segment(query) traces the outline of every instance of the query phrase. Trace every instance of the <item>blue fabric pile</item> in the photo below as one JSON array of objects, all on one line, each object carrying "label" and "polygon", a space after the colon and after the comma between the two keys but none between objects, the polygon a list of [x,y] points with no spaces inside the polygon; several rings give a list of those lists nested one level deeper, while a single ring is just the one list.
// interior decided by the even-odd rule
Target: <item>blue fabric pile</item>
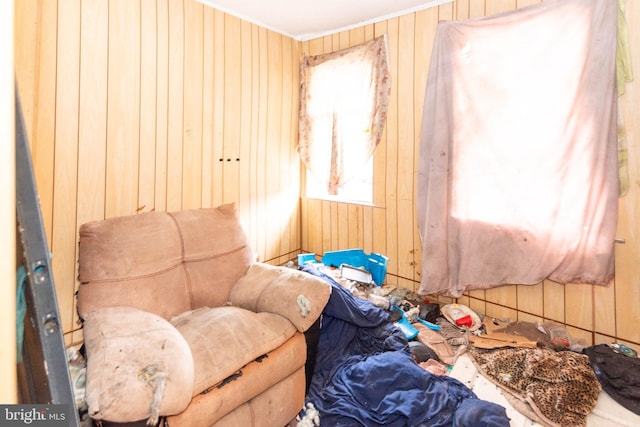
[{"label": "blue fabric pile", "polygon": [[392,322],[387,312],[375,306],[368,301],[354,296],[331,277],[320,271],[312,264],[307,264],[300,269],[324,279],[332,285],[332,293],[323,313],[315,367],[307,398],[320,413],[320,421],[323,426],[357,426],[418,427],[425,426],[484,427],[509,427],[509,420],[503,407],[493,403],[481,400],[466,386],[452,377],[435,375],[428,372],[414,362],[405,336]]}]

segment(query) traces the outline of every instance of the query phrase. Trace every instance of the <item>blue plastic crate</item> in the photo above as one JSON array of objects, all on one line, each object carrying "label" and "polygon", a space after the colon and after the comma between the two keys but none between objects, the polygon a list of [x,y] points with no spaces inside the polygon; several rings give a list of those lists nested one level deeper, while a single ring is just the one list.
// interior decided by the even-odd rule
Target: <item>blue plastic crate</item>
[{"label": "blue plastic crate", "polygon": [[302,266],[309,262],[316,263],[316,254],[314,253],[305,253],[303,254],[299,254],[297,257],[298,266]]},{"label": "blue plastic crate", "polygon": [[347,250],[329,251],[324,254],[322,258],[322,263],[328,266],[333,266],[338,267],[343,264],[350,265],[356,267],[362,267],[371,273],[373,281],[376,285],[381,286],[386,276],[386,272],[388,260],[386,256],[375,253],[367,254],[361,249],[349,249]]}]

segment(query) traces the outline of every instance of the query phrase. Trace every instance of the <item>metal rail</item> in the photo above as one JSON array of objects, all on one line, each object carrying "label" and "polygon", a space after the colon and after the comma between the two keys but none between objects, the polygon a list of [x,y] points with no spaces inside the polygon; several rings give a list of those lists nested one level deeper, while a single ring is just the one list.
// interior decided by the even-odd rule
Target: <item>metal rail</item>
[{"label": "metal rail", "polygon": [[16,89],[15,111],[16,123],[16,193],[18,262],[23,263],[27,274],[24,289],[27,310],[24,321],[23,369],[18,369],[24,403],[41,404],[64,404],[70,407],[70,426],[79,426],[79,417],[75,401],[69,370],[54,282],[50,261],[50,256],[41,214],[40,206],[25,126],[19,97]]}]

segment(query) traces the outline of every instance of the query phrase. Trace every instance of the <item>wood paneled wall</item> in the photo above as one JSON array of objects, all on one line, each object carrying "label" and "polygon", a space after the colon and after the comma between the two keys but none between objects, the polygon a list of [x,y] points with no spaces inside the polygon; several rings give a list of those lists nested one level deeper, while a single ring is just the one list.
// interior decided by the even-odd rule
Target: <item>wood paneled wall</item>
[{"label": "wood paneled wall", "polygon": [[[390,256],[387,283],[416,289],[420,280],[421,256],[415,213],[415,182],[424,90],[434,34],[438,21],[481,17],[534,4],[540,0],[462,0],[309,41],[298,42],[189,0],[30,0],[16,3],[16,73],[28,128],[64,327],[69,341],[80,339],[70,334],[74,327],[78,225],[90,220],[153,210],[176,210],[237,201],[241,219],[261,260],[279,264],[302,250],[321,254],[325,251],[358,247]],[[385,137],[374,157],[374,205],[358,205],[299,198],[301,175],[295,148],[297,140],[298,66],[302,53],[316,54],[350,46],[386,33],[388,37],[393,86]],[[640,268],[640,115],[640,84],[635,80],[621,99],[629,149],[630,191],[620,199],[619,236],[626,242],[617,246],[616,280],[611,286],[563,285],[547,281],[533,286],[507,286],[485,291],[471,291],[458,301],[484,314],[523,320],[553,320],[567,324],[571,333],[591,344],[618,339],[640,349]],[[640,64],[640,27],[629,25],[633,64]],[[639,3],[627,0],[627,21],[640,22]]]},{"label": "wood paneled wall", "polygon": [[0,376],[3,380],[0,389],[0,403],[13,404],[18,403],[18,393],[16,365],[17,355],[15,350],[17,341],[16,332],[16,289],[9,284],[16,283],[16,206],[15,135],[14,62],[12,53],[14,49],[14,25],[12,17],[14,10],[14,1],[10,0],[0,3],[0,51],[9,55],[0,62],[0,91],[3,95],[0,101],[0,157],[0,199],[3,203],[0,207],[0,233],[3,237],[0,247],[0,280],[3,284],[0,294],[0,326],[0,339],[3,344],[0,354]]},{"label": "wood paneled wall", "polygon": [[[390,259],[386,284],[418,290],[421,272],[421,252],[415,212],[416,165],[426,78],[436,26],[439,20],[476,18],[535,4],[541,0],[459,0],[447,4],[302,43],[302,52],[312,55],[351,46],[384,33],[388,35],[393,87],[385,137],[374,155],[374,205],[367,206],[302,198],[302,249],[320,254],[326,251],[357,247],[387,255]],[[640,257],[640,119],[637,113],[640,109],[640,29],[630,23],[640,22],[640,4],[628,0],[626,4],[632,60],[635,67],[636,80],[628,85],[620,104],[625,120],[629,150],[630,191],[620,199],[619,235],[626,243],[617,245],[616,280],[608,287],[577,284],[563,285],[548,281],[533,286],[511,285],[484,291],[472,291],[457,300],[483,314],[527,321],[552,320],[566,324],[570,333],[589,344],[621,340],[640,350],[640,273],[638,261]],[[452,300],[440,298],[444,303]]]},{"label": "wood paneled wall", "polygon": [[60,309],[68,342],[81,339],[68,333],[77,328],[74,295],[77,285],[77,230],[86,221],[155,210],[165,211],[214,206],[229,202],[237,202],[242,223],[260,260],[278,264],[295,256],[300,249],[299,162],[296,153],[299,68],[299,42],[208,7],[193,0],[29,0],[16,3],[16,73],[26,119],[53,266]]}]

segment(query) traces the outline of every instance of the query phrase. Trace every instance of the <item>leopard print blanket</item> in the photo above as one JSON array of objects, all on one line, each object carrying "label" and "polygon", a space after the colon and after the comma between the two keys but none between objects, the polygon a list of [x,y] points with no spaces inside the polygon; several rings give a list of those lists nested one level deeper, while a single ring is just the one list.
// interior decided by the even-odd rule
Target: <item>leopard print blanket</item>
[{"label": "leopard print blanket", "polygon": [[470,349],[470,354],[475,364],[481,373],[511,395],[510,403],[515,401],[514,407],[520,412],[544,425],[563,427],[582,427],[586,425],[586,418],[596,405],[601,387],[586,355],[568,351],[557,352],[549,349],[512,348],[489,351]]}]

